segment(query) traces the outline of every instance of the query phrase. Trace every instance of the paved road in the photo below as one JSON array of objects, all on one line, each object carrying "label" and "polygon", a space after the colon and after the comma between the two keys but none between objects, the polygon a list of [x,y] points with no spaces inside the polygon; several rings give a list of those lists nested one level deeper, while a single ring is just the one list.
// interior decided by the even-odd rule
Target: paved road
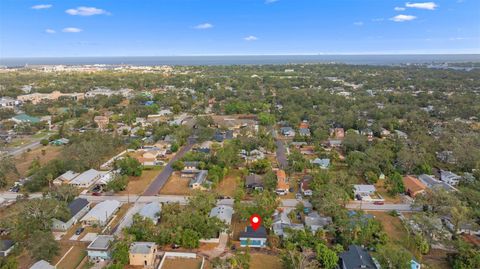
[{"label": "paved road", "polygon": [[176,154],[167,164],[162,171],[150,185],[145,191],[142,196],[148,196],[157,195],[161,189],[167,181],[173,172],[174,171],[171,165],[176,161],[180,159],[189,151],[190,151],[193,146],[195,142],[193,138],[189,138],[188,141],[187,145],[181,148]]},{"label": "paved road", "polygon": [[276,140],[276,157],[279,164],[279,166],[281,169],[285,169],[288,167],[288,163],[286,154],[286,150],[285,146],[283,142],[277,139]]},{"label": "paved road", "polygon": [[24,152],[28,151],[29,149],[32,150],[36,148],[41,146],[39,141],[36,141],[29,144],[22,146],[21,147],[8,150],[8,154],[13,156],[17,156],[22,154]]},{"label": "paved road", "polygon": [[412,209],[411,204],[406,203],[402,204],[390,204],[386,203],[383,205],[376,205],[372,203],[366,202],[360,203],[362,202],[354,201],[356,202],[351,202],[345,206],[348,209],[358,209],[370,211],[390,211],[395,210],[401,212],[406,212],[419,211],[419,209],[413,208]]}]

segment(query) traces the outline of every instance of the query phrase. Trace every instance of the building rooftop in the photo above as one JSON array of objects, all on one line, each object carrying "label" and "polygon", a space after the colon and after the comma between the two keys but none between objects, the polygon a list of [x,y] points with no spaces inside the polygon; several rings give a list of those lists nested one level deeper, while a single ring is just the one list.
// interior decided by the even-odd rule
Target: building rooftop
[{"label": "building rooftop", "polygon": [[55,267],[51,265],[51,264],[44,260],[41,260],[37,262],[30,267],[30,269],[55,269]]},{"label": "building rooftop", "polygon": [[254,231],[252,227],[251,226],[247,226],[245,230],[246,231],[241,232],[239,237],[242,238],[267,238],[267,233],[265,227],[261,226],[256,230]]},{"label": "building rooftop", "polygon": [[359,246],[354,245],[350,245],[347,251],[340,254],[340,258],[341,262],[345,268],[351,269],[358,268],[373,269],[377,269],[376,265],[369,253],[363,248]]},{"label": "building rooftop", "polygon": [[158,214],[159,214],[161,210],[161,206],[160,203],[156,202],[152,202],[147,204],[139,211],[139,215],[145,218],[148,218],[155,222],[158,218]]},{"label": "building rooftop", "polygon": [[12,247],[13,245],[14,247],[15,242],[12,240],[0,240],[0,251],[6,251]]},{"label": "building rooftop", "polygon": [[130,246],[129,252],[133,254],[148,254],[152,252],[152,248],[153,250],[156,246],[156,244],[152,242],[133,242]]},{"label": "building rooftop", "polygon": [[225,222],[226,224],[230,225],[231,223],[232,216],[234,211],[232,207],[228,206],[220,205],[222,206],[217,206],[212,209],[209,216],[212,217],[216,217],[221,220]]},{"label": "building rooftop", "polygon": [[94,169],[90,169],[82,173],[76,177],[71,181],[71,184],[78,185],[88,184],[94,181],[94,180],[102,173]]},{"label": "building rooftop", "polygon": [[101,202],[91,209],[82,219],[82,221],[92,219],[97,220],[103,222],[107,221],[110,217],[120,206],[120,202],[116,200],[107,200],[102,202]]},{"label": "building rooftop", "polygon": [[110,235],[99,235],[88,245],[87,250],[108,250],[111,244],[114,240],[114,237]]},{"label": "building rooftop", "polygon": [[88,205],[89,203],[86,199],[82,198],[77,198],[71,202],[68,206],[70,213],[72,217],[74,216],[80,211]]}]

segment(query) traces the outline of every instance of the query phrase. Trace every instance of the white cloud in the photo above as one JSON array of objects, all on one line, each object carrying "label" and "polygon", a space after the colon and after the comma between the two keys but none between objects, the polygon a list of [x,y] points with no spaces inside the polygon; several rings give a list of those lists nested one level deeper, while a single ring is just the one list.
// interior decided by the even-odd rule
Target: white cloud
[{"label": "white cloud", "polygon": [[436,3],[432,2],[413,3],[412,3],[408,2],[404,5],[407,7],[412,8],[424,9],[431,10],[435,10],[438,6]]},{"label": "white cloud", "polygon": [[404,7],[395,7],[394,10],[397,11],[403,11],[407,9]]},{"label": "white cloud", "polygon": [[259,39],[255,36],[251,35],[243,38],[245,39],[243,40],[248,41],[255,41]]},{"label": "white cloud", "polygon": [[82,6],[74,9],[68,9],[64,12],[68,13],[66,14],[83,16],[102,15],[109,15],[110,13],[102,9],[97,8],[93,7],[86,7]]},{"label": "white cloud", "polygon": [[55,30],[51,29],[45,29],[45,32],[49,34],[54,34],[57,32]]},{"label": "white cloud", "polygon": [[280,0],[265,0],[266,5],[267,4],[271,4],[276,2]]},{"label": "white cloud", "polygon": [[48,9],[52,7],[52,5],[50,4],[38,4],[40,5],[35,5],[30,8],[37,10],[44,9]]},{"label": "white cloud", "polygon": [[204,29],[208,29],[213,28],[213,25],[210,23],[204,23],[194,26],[195,29],[199,29],[203,30]]},{"label": "white cloud", "polygon": [[395,16],[390,19],[391,20],[396,22],[400,22],[411,21],[417,18],[415,17],[417,16],[409,15],[405,15],[402,14]]},{"label": "white cloud", "polygon": [[83,31],[82,29],[73,27],[66,27],[68,28],[64,28],[62,31],[62,32],[69,33],[78,33]]},{"label": "white cloud", "polygon": [[364,24],[364,22],[360,21],[352,23],[356,26],[363,26]]}]

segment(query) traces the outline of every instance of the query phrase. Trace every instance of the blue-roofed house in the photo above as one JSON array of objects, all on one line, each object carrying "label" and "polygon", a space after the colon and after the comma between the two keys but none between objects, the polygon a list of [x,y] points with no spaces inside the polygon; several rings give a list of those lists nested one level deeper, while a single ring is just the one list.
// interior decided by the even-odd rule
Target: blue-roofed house
[{"label": "blue-roofed house", "polygon": [[11,118],[11,120],[17,123],[39,123],[40,121],[40,119],[36,117],[30,116],[26,114],[19,114]]},{"label": "blue-roofed house", "polygon": [[414,260],[411,260],[410,263],[410,269],[421,269],[421,264]]}]

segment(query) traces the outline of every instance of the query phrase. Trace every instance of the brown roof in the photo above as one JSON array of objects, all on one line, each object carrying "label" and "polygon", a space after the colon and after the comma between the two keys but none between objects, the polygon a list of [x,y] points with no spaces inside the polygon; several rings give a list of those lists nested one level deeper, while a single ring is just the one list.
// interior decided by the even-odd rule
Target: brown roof
[{"label": "brown roof", "polygon": [[428,187],[417,178],[413,176],[408,175],[403,178],[404,188],[405,186],[405,191],[410,194],[411,197],[415,196],[420,193],[424,191]]}]

